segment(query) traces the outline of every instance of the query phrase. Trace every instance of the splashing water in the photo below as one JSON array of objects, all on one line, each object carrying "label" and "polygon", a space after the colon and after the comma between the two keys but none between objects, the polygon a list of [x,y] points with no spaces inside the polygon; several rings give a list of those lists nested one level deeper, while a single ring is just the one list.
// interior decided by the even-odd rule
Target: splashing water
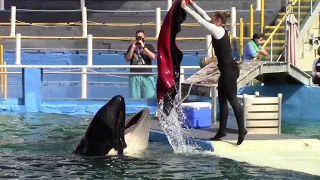
[{"label": "splashing water", "polygon": [[168,116],[164,113],[163,109],[164,107],[163,100],[159,100],[158,111],[158,118],[161,126],[163,130],[167,136],[168,140],[174,151],[176,153],[193,154],[198,153],[201,148],[194,142],[188,141],[188,139],[192,138],[191,135],[190,129],[182,127],[184,123],[183,123],[186,118],[186,117],[182,109],[179,104],[179,92],[172,101],[174,106],[173,107],[169,115]]}]

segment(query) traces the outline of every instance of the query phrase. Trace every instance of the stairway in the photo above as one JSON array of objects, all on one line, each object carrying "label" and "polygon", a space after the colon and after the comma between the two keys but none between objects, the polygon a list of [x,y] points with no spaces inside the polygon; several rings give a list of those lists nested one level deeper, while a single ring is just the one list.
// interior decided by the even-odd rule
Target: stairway
[{"label": "stairway", "polygon": [[[285,34],[285,26],[286,20],[284,20],[278,29],[273,36],[272,47],[270,41],[265,48],[269,52],[270,56],[262,58],[264,59],[262,60],[269,60],[276,61],[279,59],[279,61],[283,61],[284,59]],[[264,32],[265,34],[265,38],[263,39],[267,40],[270,36],[274,30],[285,14],[286,9],[287,8],[283,7],[282,11],[280,11],[276,17],[274,22],[273,25],[269,25],[265,26]],[[308,17],[308,13],[309,13],[311,9],[310,5],[311,0],[300,0],[300,28],[302,27],[303,23],[304,20]],[[299,7],[298,6],[298,1],[296,4],[292,6],[293,8],[293,13],[298,21],[298,11]],[[319,0],[312,0],[312,7],[313,11],[314,9],[319,2]],[[272,49],[272,56],[271,55],[271,48]],[[280,57],[281,53],[283,55]]]}]

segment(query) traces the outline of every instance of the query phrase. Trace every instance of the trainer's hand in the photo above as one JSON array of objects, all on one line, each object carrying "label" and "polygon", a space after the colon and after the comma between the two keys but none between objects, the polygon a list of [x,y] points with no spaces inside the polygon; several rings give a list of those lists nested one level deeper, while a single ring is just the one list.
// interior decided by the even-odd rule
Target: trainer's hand
[{"label": "trainer's hand", "polygon": [[187,3],[192,6],[193,4],[193,0],[188,0]]},{"label": "trainer's hand", "polygon": [[182,0],[181,5],[182,8],[185,8],[187,4],[186,0]]}]

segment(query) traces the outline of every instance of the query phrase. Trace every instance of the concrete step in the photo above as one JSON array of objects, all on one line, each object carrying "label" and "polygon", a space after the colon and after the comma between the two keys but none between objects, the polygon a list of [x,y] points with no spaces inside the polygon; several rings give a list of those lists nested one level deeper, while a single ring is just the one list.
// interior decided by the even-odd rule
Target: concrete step
[{"label": "concrete step", "polygon": [[[276,32],[275,34],[274,32],[274,36],[285,36],[285,34],[280,32]],[[265,33],[265,36],[269,37],[272,33]]]},{"label": "concrete step", "polygon": [[[272,43],[275,44],[281,44],[285,43],[285,40],[272,40]],[[262,41],[263,43],[267,40],[266,39]],[[269,41],[269,43],[270,43],[270,42]]]},{"label": "concrete step", "polygon": [[[277,26],[265,26],[265,29],[268,29],[266,30],[270,29],[274,30]],[[284,26],[279,26],[279,29],[284,29],[286,27]]]},{"label": "concrete step", "polygon": [[[310,0],[300,0],[300,3],[310,3]],[[317,1],[315,0],[313,0],[313,3]]]},{"label": "concrete step", "polygon": [[[300,4],[300,11],[310,11],[310,5],[301,6]],[[299,6],[294,6],[292,7],[294,10],[298,10]]]},{"label": "concrete step", "polygon": [[[302,22],[304,20],[304,16],[301,16],[300,18],[300,22]],[[278,18],[276,21],[278,23],[282,20]],[[298,16],[295,16],[297,20],[298,20]]]},{"label": "concrete step", "polygon": [[[274,51],[280,51],[285,47],[281,46],[273,46],[272,49]],[[266,50],[270,51],[271,50],[270,46],[265,47]]]},{"label": "concrete step", "polygon": [[[283,16],[285,15],[285,12],[279,12],[278,15]],[[300,12],[300,15],[306,15],[309,13],[307,12]],[[293,12],[293,13],[296,17],[298,14],[298,12]]]}]

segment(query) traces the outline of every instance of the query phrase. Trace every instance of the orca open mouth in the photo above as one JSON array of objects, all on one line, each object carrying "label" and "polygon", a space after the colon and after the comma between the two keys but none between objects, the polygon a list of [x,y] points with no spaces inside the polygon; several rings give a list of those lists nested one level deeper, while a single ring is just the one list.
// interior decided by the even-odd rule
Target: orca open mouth
[{"label": "orca open mouth", "polygon": [[131,132],[135,129],[138,128],[136,127],[146,119],[144,118],[146,118],[150,117],[146,115],[149,115],[149,109],[147,108],[145,108],[141,110],[134,115],[129,118],[126,123],[125,128],[125,135]]}]

